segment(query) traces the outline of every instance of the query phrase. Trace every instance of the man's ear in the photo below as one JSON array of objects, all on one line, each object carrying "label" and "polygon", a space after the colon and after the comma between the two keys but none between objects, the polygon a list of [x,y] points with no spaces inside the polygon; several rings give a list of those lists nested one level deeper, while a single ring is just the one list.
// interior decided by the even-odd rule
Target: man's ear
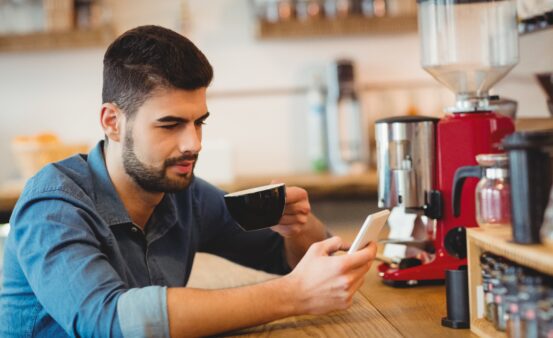
[{"label": "man's ear", "polygon": [[119,142],[121,138],[122,134],[122,130],[124,115],[120,109],[116,105],[112,103],[103,103],[101,109],[101,114],[100,118],[102,127],[104,132],[108,139],[115,142]]}]

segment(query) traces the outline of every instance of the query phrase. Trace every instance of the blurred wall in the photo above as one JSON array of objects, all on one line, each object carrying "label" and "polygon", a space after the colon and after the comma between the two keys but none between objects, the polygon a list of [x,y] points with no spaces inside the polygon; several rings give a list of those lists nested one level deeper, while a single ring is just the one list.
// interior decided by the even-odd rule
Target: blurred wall
[{"label": "blurred wall", "polygon": [[[308,87],[312,74],[323,70],[334,58],[347,57],[355,60],[357,81],[367,87],[360,94],[366,125],[383,116],[404,114],[411,104],[417,106],[422,114],[440,115],[442,107],[451,102],[452,96],[420,68],[418,38],[416,33],[395,35],[357,36],[330,38],[260,40],[255,37],[255,21],[248,0],[187,1],[169,0],[161,2],[142,0],[114,1],[113,15],[119,31],[140,24],[160,24],[173,29],[182,30],[203,50],[215,68],[215,79],[209,91],[208,107],[212,115],[205,130],[205,144],[224,142],[232,151],[232,167],[235,175],[284,175],[309,170],[306,145],[306,97],[302,89]],[[17,135],[49,131],[56,132],[66,141],[84,141],[93,144],[103,136],[99,124],[99,109],[101,102],[101,79],[103,48],[0,54],[0,181],[18,177],[10,149],[10,140]],[[553,30],[521,37],[521,63],[495,88],[495,92],[519,101],[519,116],[547,116],[545,97],[531,76],[536,71],[553,71]]]}]

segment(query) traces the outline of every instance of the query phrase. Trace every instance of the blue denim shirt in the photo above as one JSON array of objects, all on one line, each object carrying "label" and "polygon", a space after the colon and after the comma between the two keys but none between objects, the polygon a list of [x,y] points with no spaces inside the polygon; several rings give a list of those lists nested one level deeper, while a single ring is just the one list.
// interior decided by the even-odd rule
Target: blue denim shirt
[{"label": "blue denim shirt", "polygon": [[223,192],[199,178],[194,178],[188,188],[178,193],[165,195],[146,225],[146,233],[134,225],[113,186],[106,168],[103,153],[102,141],[87,155],[77,155],[60,162],[47,166],[28,182],[15,208],[10,222],[12,227],[5,248],[3,285],[0,296],[0,337],[66,336],[95,337],[165,337],[169,336],[166,302],[166,287],[182,287],[187,284],[195,253],[201,251],[212,253],[244,265],[274,273],[284,274],[290,270],[284,257],[283,238],[270,230],[243,232],[231,218],[224,204]]}]

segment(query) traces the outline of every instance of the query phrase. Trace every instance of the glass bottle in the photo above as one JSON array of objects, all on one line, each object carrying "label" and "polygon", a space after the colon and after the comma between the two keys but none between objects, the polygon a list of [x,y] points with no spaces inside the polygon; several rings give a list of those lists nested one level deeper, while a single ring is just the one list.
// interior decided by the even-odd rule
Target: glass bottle
[{"label": "glass bottle", "polygon": [[544,218],[540,231],[541,242],[553,249],[553,195],[553,188],[550,192],[548,204],[545,211]]},{"label": "glass bottle", "polygon": [[307,130],[308,142],[308,156],[311,169],[316,172],[322,172],[327,170],[326,126],[326,120],[325,116],[326,112],[326,92],[320,77],[315,76],[312,80],[312,83],[309,88],[307,97],[308,103]]},{"label": "glass bottle", "polygon": [[496,273],[494,273],[494,267],[496,263],[496,257],[492,256],[488,256],[487,259],[486,269],[489,276],[486,280],[484,287],[485,316],[485,317],[489,322],[493,322],[494,318],[494,302],[493,291],[494,287],[498,285],[500,281],[496,277]]},{"label": "glass bottle", "polygon": [[479,225],[484,228],[489,227],[510,226],[511,220],[511,205],[509,175],[507,167],[508,165],[508,159],[506,154],[481,154],[476,157],[478,164],[483,168],[484,174],[476,186],[475,198],[476,202],[476,217]]},{"label": "glass bottle", "polygon": [[327,114],[328,162],[330,171],[334,174],[340,175],[361,173],[367,169],[369,163],[368,130],[363,123],[362,112],[354,84],[354,66],[352,60],[342,59],[332,64],[328,74],[327,97]]},{"label": "glass bottle", "polygon": [[485,317],[488,321],[492,321],[491,307],[489,305],[494,296],[491,294],[492,286],[491,282],[492,278],[491,269],[495,260],[495,255],[485,252],[480,256],[481,268],[482,282],[483,286],[484,312]]},{"label": "glass bottle", "polygon": [[523,278],[520,290],[519,298],[521,317],[521,330],[523,337],[532,338],[538,338],[538,320],[537,316],[538,306],[538,301],[542,298],[543,294],[542,278],[534,272],[531,272]]},{"label": "glass bottle", "polygon": [[518,302],[511,302],[508,306],[508,318],[506,322],[506,331],[507,337],[514,338],[522,338],[524,337],[521,330],[521,319]]},{"label": "glass bottle", "polygon": [[501,306],[498,307],[498,322],[499,330],[505,331],[507,327],[507,322],[510,316],[511,304],[518,303],[517,298],[518,290],[519,276],[521,275],[522,269],[518,267],[513,264],[509,264],[505,269],[501,278],[502,283],[505,288],[506,292],[503,297]]}]

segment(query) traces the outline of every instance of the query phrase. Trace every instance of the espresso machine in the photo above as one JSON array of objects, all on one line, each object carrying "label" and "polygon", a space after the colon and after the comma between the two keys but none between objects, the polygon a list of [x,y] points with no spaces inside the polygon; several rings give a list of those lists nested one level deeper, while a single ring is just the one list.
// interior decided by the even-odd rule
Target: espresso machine
[{"label": "espresso machine", "polygon": [[512,119],[494,112],[494,103],[499,97],[490,95],[489,89],[507,74],[518,62],[518,38],[515,0],[418,0],[419,10],[419,32],[421,43],[422,67],[437,80],[455,93],[455,105],[446,109],[442,119],[418,116],[392,117],[376,121],[377,164],[379,179],[379,207],[384,208],[400,207],[409,212],[427,216],[433,225],[425,241],[426,260],[404,258],[409,264],[382,263],[379,267],[379,272],[385,283],[396,286],[403,286],[441,282],[445,277],[445,271],[466,265],[466,242],[465,229],[477,226],[475,215],[475,187],[478,179],[472,178],[466,180],[461,193],[462,209],[459,216],[454,216],[452,202],[452,187],[456,170],[462,166],[476,165],[476,155],[502,152],[499,148],[502,138],[515,131]]}]

